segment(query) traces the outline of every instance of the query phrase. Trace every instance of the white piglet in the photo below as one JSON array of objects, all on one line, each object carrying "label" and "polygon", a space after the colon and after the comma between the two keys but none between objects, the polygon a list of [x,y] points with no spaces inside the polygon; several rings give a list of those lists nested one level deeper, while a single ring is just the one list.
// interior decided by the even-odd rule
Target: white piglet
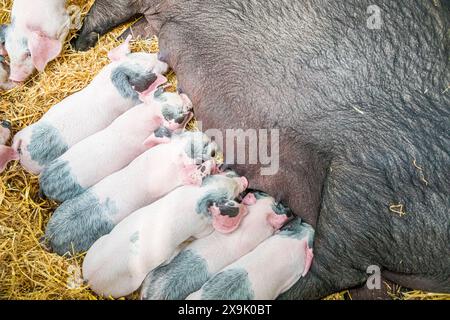
[{"label": "white piglet", "polygon": [[263,242],[251,252],[225,268],[205,283],[200,290],[188,296],[187,300],[273,300],[293,286],[300,278],[305,276],[309,270],[313,258],[312,247],[314,232],[312,227],[297,218],[290,222],[277,233]]},{"label": "white piglet", "polygon": [[204,238],[192,242],[168,264],[159,267],[148,274],[141,288],[141,299],[148,300],[183,300],[190,294],[200,289],[205,282],[216,273],[252,250],[270,236],[292,217],[291,211],[265,193],[259,192],[250,192],[244,198],[242,203],[248,206],[248,213],[237,230],[227,235],[217,231]]},{"label": "white piglet", "polygon": [[213,226],[223,232],[232,232],[237,228],[246,212],[246,207],[234,201],[237,196],[247,188],[248,182],[244,177],[240,177],[232,172],[225,174],[209,176],[203,182],[202,186],[185,186],[177,189],[158,201],[133,213],[114,228],[111,233],[99,239],[88,252],[83,263],[83,277],[95,292],[104,296],[118,297],[127,295],[138,289],[148,272],[162,264],[173,255],[181,244],[190,238],[200,238],[209,234],[214,230]]},{"label": "white piglet", "polygon": [[11,13],[11,24],[6,27],[5,34],[5,48],[10,58],[11,66],[10,80],[17,82],[23,82],[36,70],[43,71],[47,64],[61,54],[64,42],[69,32],[71,21],[70,17],[66,9],[66,0],[14,0]]},{"label": "white piglet", "polygon": [[50,163],[42,172],[40,176],[40,184],[41,190],[47,197],[61,202],[73,198],[106,177],[121,169],[160,140],[169,140],[174,130],[182,129],[192,116],[191,110],[192,106],[190,101],[186,96],[168,92],[163,92],[162,88],[147,95],[150,97],[144,96],[140,98],[146,102],[129,110],[119,117],[109,126],[105,129],[79,142],[57,159]]},{"label": "white piglet", "polygon": [[216,168],[212,158],[216,147],[205,134],[198,132],[185,132],[173,136],[170,142],[160,144],[142,154],[123,169],[107,177],[78,196],[64,202],[53,214],[46,228],[45,238],[53,251],[61,255],[67,252],[79,252],[88,250],[97,239],[111,231],[115,225],[136,210],[152,203],[176,188],[185,185],[200,185],[203,178]]},{"label": "white piglet", "polygon": [[116,118],[134,106],[140,103],[138,92],[152,91],[167,80],[161,74],[167,70],[167,65],[157,59],[156,54],[138,53],[129,53],[128,44],[131,38],[129,37],[126,42],[109,53],[109,57],[113,62],[104,68],[100,72],[86,88],[66,98],[48,110],[40,120],[32,125],[25,128],[14,136],[13,146],[19,153],[22,166],[28,171],[38,175],[46,165],[63,154],[72,146],[87,137],[107,127]]}]

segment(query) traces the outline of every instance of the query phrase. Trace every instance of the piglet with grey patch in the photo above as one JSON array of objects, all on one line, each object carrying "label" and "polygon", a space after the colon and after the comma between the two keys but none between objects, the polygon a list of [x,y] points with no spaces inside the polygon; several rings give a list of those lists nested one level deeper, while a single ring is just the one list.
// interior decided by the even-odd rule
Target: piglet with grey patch
[{"label": "piglet with grey patch", "polygon": [[141,94],[141,99],[146,102],[139,105],[124,113],[105,129],[83,140],[72,147],[60,157],[49,164],[42,172],[40,176],[40,184],[41,190],[47,197],[61,202],[75,197],[104,178],[124,167],[160,140],[169,140],[173,131],[181,129],[192,116],[191,110],[192,106],[190,101],[186,96],[168,92],[163,92],[162,88],[147,94]]},{"label": "piglet with grey patch", "polygon": [[191,238],[201,238],[211,233],[215,229],[221,232],[233,232],[239,225],[247,210],[245,206],[233,200],[248,187],[247,178],[237,176],[233,171],[226,174],[214,175],[204,179],[202,186],[185,186],[177,189],[153,204],[137,211],[128,217],[115,227],[111,233],[99,239],[88,252],[83,263],[83,276],[93,290],[100,295],[118,297],[127,295],[138,289],[148,272],[157,267],[169,259],[183,242]]},{"label": "piglet with grey patch", "polygon": [[190,294],[200,289],[204,283],[216,273],[231,263],[245,255],[256,247],[263,241],[268,238],[286,222],[292,217],[292,212],[267,194],[260,192],[251,192],[246,195],[242,202],[248,209],[248,213],[237,230],[230,234],[224,234],[216,231],[204,238],[194,241],[189,245],[168,264],[159,267],[148,274],[141,288],[141,299],[148,300],[183,300]]},{"label": "piglet with grey patch", "polygon": [[79,252],[88,250],[97,239],[111,231],[115,225],[136,210],[152,203],[176,188],[185,185],[200,185],[203,178],[215,169],[215,163],[211,157],[215,152],[216,145],[210,142],[209,138],[201,132],[185,132],[173,136],[170,142],[160,144],[145,152],[123,169],[107,177],[78,196],[66,201],[56,210],[48,223],[44,239],[53,251],[61,255],[67,252]]},{"label": "piglet with grey patch", "polygon": [[0,124],[0,173],[3,172],[9,162],[13,160],[18,160],[19,156],[17,152],[12,148],[8,146],[5,146],[6,142],[9,141],[11,124],[7,121],[1,121]]},{"label": "piglet with grey patch", "polygon": [[307,274],[313,259],[312,246],[314,234],[314,229],[306,223],[302,223],[300,219],[295,219],[273,236],[267,239],[252,251],[218,273],[205,283],[200,290],[188,296],[187,300],[275,300],[279,295],[292,287],[299,279]]},{"label": "piglet with grey patch", "polygon": [[112,62],[102,70],[86,88],[66,98],[54,106],[36,123],[22,130],[14,137],[13,148],[19,152],[22,166],[28,171],[35,174],[39,174],[45,166],[60,156],[72,146],[87,137],[107,127],[116,118],[139,103],[138,92],[151,91],[167,80],[161,74],[167,70],[167,65],[159,61],[155,54],[139,53],[129,53],[130,36],[125,43],[111,51],[109,55]]}]

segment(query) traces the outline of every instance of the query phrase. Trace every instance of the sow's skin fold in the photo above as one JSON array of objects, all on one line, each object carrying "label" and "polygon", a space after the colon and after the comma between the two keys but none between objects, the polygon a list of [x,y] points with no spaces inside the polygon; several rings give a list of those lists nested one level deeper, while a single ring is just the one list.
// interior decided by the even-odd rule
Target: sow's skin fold
[{"label": "sow's skin fold", "polygon": [[290,210],[279,203],[273,198],[263,192],[249,192],[241,202],[248,207],[248,213],[237,230],[229,234],[224,234],[217,231],[206,237],[195,241],[189,245],[168,264],[159,267],[148,274],[141,288],[141,299],[148,300],[183,300],[190,294],[198,290],[216,273],[225,267],[248,253],[269,237],[293,216]]},{"label": "sow's skin fold", "polygon": [[[215,230],[213,226],[220,227],[221,232],[232,232],[237,229],[243,217],[247,212],[247,207],[233,200],[248,187],[247,178],[238,176],[233,172],[226,173],[207,177],[201,186],[185,186],[177,189],[153,204],[137,211],[117,225],[110,234],[99,239],[88,252],[83,263],[83,276],[93,290],[100,295],[118,297],[127,295],[138,289],[149,272],[171,258],[182,243],[191,238],[200,238],[208,235]],[[218,219],[216,212],[217,207],[221,210],[220,215],[224,215],[226,219]]]},{"label": "sow's skin fold", "polygon": [[131,38],[129,37],[125,43],[110,52],[109,56],[113,62],[104,68],[100,72],[86,88],[66,98],[52,108],[36,123],[22,130],[14,136],[13,147],[19,153],[22,166],[31,173],[39,174],[45,166],[60,156],[72,146],[87,137],[107,127],[116,118],[134,106],[140,103],[138,93],[148,89],[152,90],[167,80],[163,77],[157,76],[167,70],[167,65],[159,61],[155,54],[139,53],[129,53],[128,44]]},{"label": "sow's skin fold", "polygon": [[277,233],[263,242],[255,249],[218,273],[205,283],[200,290],[188,296],[187,300],[274,300],[282,293],[286,291],[308,272],[313,259],[312,246],[314,234],[313,228],[297,218],[284,227]]},{"label": "sow's skin fold", "polygon": [[96,240],[111,231],[115,225],[136,210],[152,203],[176,188],[185,185],[200,185],[203,178],[215,170],[215,163],[211,156],[215,151],[216,145],[212,143],[206,135],[200,132],[185,132],[174,136],[169,143],[163,143],[147,151],[133,161],[125,168],[107,177],[75,198],[65,201],[53,214],[47,226],[44,240],[46,245],[55,252],[62,255],[68,252],[77,252],[87,251]]},{"label": "sow's skin fold", "polygon": [[12,148],[5,145],[8,140],[10,136],[10,130],[11,124],[7,121],[1,121],[0,124],[0,173],[4,171],[8,163],[13,160],[19,160],[19,156],[17,152]]},{"label": "sow's skin fold", "polygon": [[132,108],[118,118],[109,126],[105,129],[83,140],[72,147],[60,157],[49,164],[42,172],[40,176],[40,189],[49,198],[62,202],[75,197],[111,174],[120,170],[160,140],[170,140],[173,131],[182,129],[192,116],[191,110],[192,105],[186,96],[175,93],[165,92],[161,88],[150,93],[141,94],[141,99],[146,102]]}]

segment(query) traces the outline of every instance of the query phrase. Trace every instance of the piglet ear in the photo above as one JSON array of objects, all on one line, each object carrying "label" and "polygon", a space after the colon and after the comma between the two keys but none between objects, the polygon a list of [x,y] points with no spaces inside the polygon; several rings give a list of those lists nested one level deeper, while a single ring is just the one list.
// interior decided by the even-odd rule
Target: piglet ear
[{"label": "piglet ear", "polygon": [[242,203],[246,205],[252,205],[256,204],[257,201],[255,195],[251,192],[250,192],[243,198]]},{"label": "piglet ear", "polygon": [[284,224],[290,220],[290,218],[285,214],[276,214],[275,212],[271,212],[267,217],[267,220],[270,225],[275,229],[273,230],[279,230]]},{"label": "piglet ear", "polygon": [[28,45],[31,55],[32,61],[37,70],[41,72],[43,71],[48,63],[57,57],[60,53],[62,49],[62,44],[60,40],[50,38],[37,31],[31,31],[28,40]]},{"label": "piglet ear", "polygon": [[169,143],[171,142],[170,138],[165,136],[161,137],[154,136],[156,135],[154,134],[153,134],[147,138],[143,143],[145,147],[150,148],[154,147],[160,144]]},{"label": "piglet ear", "polygon": [[153,99],[153,94],[156,89],[161,85],[166,83],[168,81],[167,78],[160,74],[157,74],[156,80],[144,91],[140,93],[139,94],[139,98],[142,102],[147,103],[151,102],[152,97]]},{"label": "piglet ear", "polygon": [[131,53],[130,49],[129,44],[133,36],[129,35],[126,39],[124,43],[108,52],[108,57],[109,59],[114,62],[119,61],[125,58],[127,54]]},{"label": "piglet ear", "polygon": [[8,163],[13,160],[19,160],[19,155],[13,148],[2,145],[0,145],[0,172],[4,172],[3,171]]},{"label": "piglet ear", "polygon": [[243,217],[247,214],[247,207],[234,201],[229,201],[223,204],[214,205],[209,208],[211,214],[213,219],[213,223],[212,224],[215,230],[221,233],[225,234],[230,233],[236,230],[239,226],[241,222]]}]

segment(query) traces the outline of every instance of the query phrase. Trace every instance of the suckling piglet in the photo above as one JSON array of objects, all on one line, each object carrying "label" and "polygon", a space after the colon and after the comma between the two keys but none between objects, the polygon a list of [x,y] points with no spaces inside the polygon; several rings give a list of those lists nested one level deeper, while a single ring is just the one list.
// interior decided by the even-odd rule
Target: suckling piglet
[{"label": "suckling piglet", "polygon": [[35,174],[39,174],[45,166],[60,156],[72,146],[87,137],[107,127],[116,118],[134,106],[140,103],[137,92],[152,91],[167,80],[159,74],[167,70],[167,65],[157,59],[156,54],[138,53],[129,53],[130,36],[124,44],[110,51],[109,56],[112,62],[102,70],[86,88],[66,98],[54,106],[37,122],[23,129],[14,137],[13,146],[20,154],[20,160],[23,167],[28,171]]},{"label": "suckling piglet", "polygon": [[115,120],[105,129],[79,142],[57,159],[51,162],[42,172],[40,176],[40,183],[41,191],[48,197],[62,202],[78,195],[104,178],[124,167],[154,144],[159,139],[169,139],[173,130],[181,129],[191,117],[191,102],[185,95],[176,93],[164,92],[158,89],[141,98],[145,103],[135,106]]},{"label": "suckling piglet", "polygon": [[8,140],[10,136],[10,130],[11,124],[7,121],[1,121],[0,124],[0,172],[3,172],[6,167],[6,166],[10,161],[19,159],[19,156],[17,152],[12,148],[8,146],[5,146],[5,144]]},{"label": "suckling piglet", "polygon": [[198,132],[186,132],[172,136],[171,142],[160,144],[142,154],[123,169],[107,177],[78,196],[66,201],[56,210],[48,223],[44,239],[53,251],[61,255],[67,252],[79,252],[88,250],[97,239],[110,232],[117,223],[136,210],[152,203],[176,188],[183,185],[200,185],[203,178],[215,169],[215,163],[212,157],[216,151],[216,147],[205,134]]},{"label": "suckling piglet", "polygon": [[225,268],[205,283],[200,290],[188,296],[187,300],[273,300],[286,291],[308,272],[313,258],[312,247],[314,232],[312,227],[297,218],[290,222],[277,233],[263,242],[251,252]]},{"label": "suckling piglet", "polygon": [[88,252],[83,263],[83,277],[95,292],[104,296],[118,297],[127,295],[138,289],[148,272],[162,264],[174,254],[179,246],[185,241],[191,238],[201,238],[211,233],[215,229],[226,233],[234,231],[239,225],[247,210],[245,206],[234,201],[237,196],[246,189],[248,183],[246,178],[237,176],[233,171],[226,174],[209,176],[203,182],[202,186],[185,186],[177,189],[158,201],[133,213],[114,228],[111,233],[99,239]]},{"label": "suckling piglet", "polygon": [[225,267],[251,251],[263,241],[268,238],[286,222],[292,217],[291,211],[263,192],[249,192],[241,202],[248,206],[248,213],[244,218],[239,228],[234,233],[226,234],[216,231],[204,238],[192,242],[168,264],[159,267],[148,274],[141,288],[141,298],[147,300],[183,300],[190,294],[200,289],[205,282],[211,277]]}]

